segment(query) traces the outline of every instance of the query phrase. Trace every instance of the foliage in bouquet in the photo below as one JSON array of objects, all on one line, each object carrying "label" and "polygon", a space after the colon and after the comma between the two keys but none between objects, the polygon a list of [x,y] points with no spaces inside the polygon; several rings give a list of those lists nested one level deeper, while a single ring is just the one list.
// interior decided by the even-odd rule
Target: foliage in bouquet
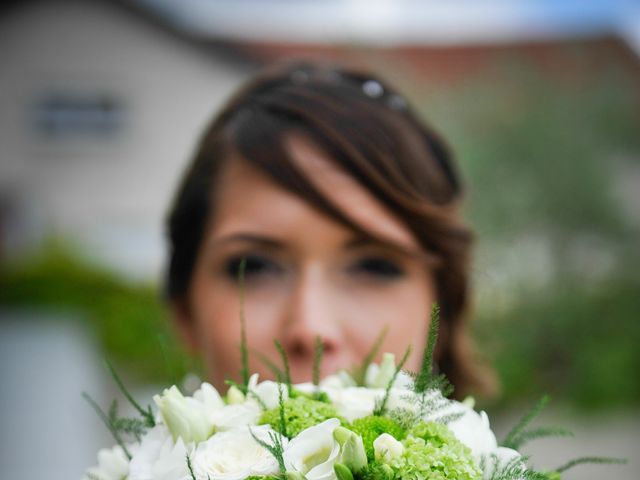
[{"label": "foliage in bouquet", "polygon": [[557,480],[564,470],[584,462],[621,462],[615,459],[587,457],[574,460],[550,472],[539,472],[529,468],[517,449],[531,439],[551,435],[566,435],[564,430],[552,428],[527,429],[546,401],[533,408],[499,446],[490,427],[487,414],[474,411],[472,398],[459,403],[445,397],[452,390],[445,377],[433,373],[432,358],[437,334],[438,310],[435,306],[420,372],[403,371],[409,349],[397,365],[393,354],[384,354],[381,364],[374,363],[378,342],[362,367],[352,375],[343,371],[320,380],[318,372],[322,356],[321,342],[317,342],[312,383],[292,384],[286,355],[281,347],[283,366],[274,368],[278,381],[260,381],[257,374],[249,375],[245,332],[242,320],[242,383],[232,383],[224,396],[206,382],[191,396],[184,396],[175,385],[153,398],[158,410],[138,405],[130,396],[113,370],[114,377],[141,416],[135,419],[119,419],[115,405],[106,413],[87,395],[90,402],[112,432],[118,446],[98,453],[98,465],[86,471],[85,480],[393,480],[507,480],[524,479]]}]

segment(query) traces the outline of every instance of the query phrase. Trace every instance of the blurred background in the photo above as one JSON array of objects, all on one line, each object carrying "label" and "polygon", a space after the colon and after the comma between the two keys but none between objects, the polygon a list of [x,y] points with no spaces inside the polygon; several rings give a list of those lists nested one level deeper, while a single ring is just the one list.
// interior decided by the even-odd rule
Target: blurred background
[{"label": "blurred background", "polygon": [[40,1],[6,2],[0,11],[0,472],[4,478],[77,479],[96,459],[97,449],[114,443],[80,394],[86,390],[106,409],[117,393],[102,360],[111,360],[140,400],[149,402],[150,393],[199,369],[198,360],[187,356],[174,337],[160,294],[165,248],[163,221],[176,183],[205,124],[230,93],[262,66],[286,58],[314,58],[353,64],[375,70],[407,94],[425,119],[449,139],[468,185],[466,216],[478,235],[473,275],[475,291],[474,329],[479,351],[494,364],[503,385],[500,397],[479,404],[488,409],[500,438],[522,410],[548,391],[554,401],[538,423],[572,428],[577,437],[534,442],[527,449],[536,465],[551,468],[579,454],[599,454],[630,458],[628,467],[577,467],[563,479],[637,479],[640,471],[636,456],[640,433],[640,3],[628,0],[462,0],[438,1],[280,0],[90,0]]}]

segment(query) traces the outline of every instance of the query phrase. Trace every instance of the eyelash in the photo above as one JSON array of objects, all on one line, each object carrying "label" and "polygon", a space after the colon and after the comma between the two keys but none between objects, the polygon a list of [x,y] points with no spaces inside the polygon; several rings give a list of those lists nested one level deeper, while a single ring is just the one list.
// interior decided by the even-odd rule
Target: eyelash
[{"label": "eyelash", "polygon": [[[246,258],[245,277],[249,282],[249,280],[272,274],[277,274],[282,272],[284,269],[275,262],[264,256],[251,254],[234,257],[227,260],[224,265],[224,272],[227,278],[233,281],[237,282],[239,278],[241,261]],[[405,270],[394,261],[382,257],[372,256],[367,257],[362,257],[347,267],[347,272],[350,274],[369,277],[377,280],[388,281],[399,279],[405,275]]]},{"label": "eyelash", "polygon": [[360,259],[348,268],[349,272],[357,274],[362,274],[376,278],[386,280],[394,280],[403,277],[405,273],[404,269],[395,262],[382,257],[370,256],[372,257],[365,257]]},{"label": "eyelash", "polygon": [[236,281],[239,279],[241,263],[243,259],[246,259],[246,264],[244,273],[246,278],[248,279],[271,273],[279,273],[282,269],[278,265],[267,258],[257,255],[248,254],[246,255],[230,258],[225,264],[224,268],[225,274],[229,279]]}]

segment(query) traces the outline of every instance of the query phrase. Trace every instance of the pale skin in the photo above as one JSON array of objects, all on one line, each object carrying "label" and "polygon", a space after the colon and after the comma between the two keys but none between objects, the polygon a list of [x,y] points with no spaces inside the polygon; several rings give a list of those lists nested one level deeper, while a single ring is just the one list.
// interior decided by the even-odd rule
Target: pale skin
[{"label": "pale skin", "polygon": [[[248,345],[251,352],[259,352],[280,366],[280,359],[272,340],[279,339],[290,359],[292,380],[296,383],[311,380],[315,338],[321,337],[324,348],[322,376],[361,362],[382,330],[389,327],[380,351],[393,352],[398,360],[410,344],[414,348],[405,368],[418,370],[432,306],[437,296],[429,263],[411,231],[378,200],[338,167],[320,150],[300,135],[289,135],[287,145],[296,163],[323,194],[357,224],[385,241],[366,240],[292,193],[281,188],[266,175],[238,156],[231,157],[222,173],[214,204],[214,219],[205,235],[197,259],[188,296],[184,302],[173,304],[173,312],[182,333],[189,344],[203,355],[210,379],[216,388],[224,388],[224,379],[239,380],[240,302],[238,272],[241,259],[246,258],[244,305]],[[249,370],[259,373],[261,379],[272,378],[271,370],[253,353]]]}]

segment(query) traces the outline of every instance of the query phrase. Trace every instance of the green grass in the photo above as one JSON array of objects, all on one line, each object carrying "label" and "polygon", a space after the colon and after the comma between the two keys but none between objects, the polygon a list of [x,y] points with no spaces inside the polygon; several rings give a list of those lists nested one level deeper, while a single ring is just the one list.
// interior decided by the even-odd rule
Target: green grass
[{"label": "green grass", "polygon": [[131,284],[100,268],[89,264],[75,257],[71,248],[57,243],[50,243],[39,255],[21,263],[2,266],[0,270],[0,305],[7,307],[71,312],[82,315],[90,325],[103,348],[104,357],[123,366],[140,381],[176,382],[189,370],[197,369],[197,361],[189,357],[179,344],[169,322],[166,308],[155,286]]}]

